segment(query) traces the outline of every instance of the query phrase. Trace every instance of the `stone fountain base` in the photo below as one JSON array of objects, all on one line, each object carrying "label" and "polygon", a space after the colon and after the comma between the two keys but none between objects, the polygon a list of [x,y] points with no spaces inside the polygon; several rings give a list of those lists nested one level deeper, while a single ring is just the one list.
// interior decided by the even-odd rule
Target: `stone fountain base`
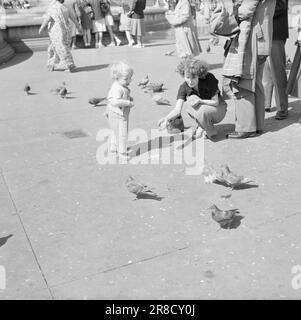
[{"label": "stone fountain base", "polygon": [[0,30],[0,65],[7,62],[10,59],[15,55],[15,52],[9,44],[5,41],[4,34],[5,30]]}]

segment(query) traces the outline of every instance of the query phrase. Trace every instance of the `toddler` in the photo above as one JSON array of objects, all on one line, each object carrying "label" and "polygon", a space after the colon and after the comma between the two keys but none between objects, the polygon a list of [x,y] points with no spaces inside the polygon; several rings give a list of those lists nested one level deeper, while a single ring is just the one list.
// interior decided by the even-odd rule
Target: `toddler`
[{"label": "toddler", "polygon": [[119,62],[112,65],[111,70],[111,76],[114,81],[111,87],[107,97],[108,101],[107,107],[105,113],[105,115],[108,119],[109,124],[112,131],[110,145],[110,152],[117,152],[121,159],[128,159],[127,150],[127,142],[128,128],[130,108],[134,106],[133,99],[130,95],[130,90],[128,87],[130,83],[133,74],[133,70],[130,66],[123,62]]}]

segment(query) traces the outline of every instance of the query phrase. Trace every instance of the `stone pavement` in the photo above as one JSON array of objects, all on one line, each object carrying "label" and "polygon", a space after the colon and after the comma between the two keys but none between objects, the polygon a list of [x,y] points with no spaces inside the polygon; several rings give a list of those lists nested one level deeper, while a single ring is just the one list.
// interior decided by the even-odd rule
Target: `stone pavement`
[{"label": "stone pavement", "polygon": [[[136,105],[131,113],[130,129],[143,128],[149,133],[159,119],[170,110],[170,106],[158,106],[136,85],[147,73],[152,81],[163,81],[166,88],[164,95],[174,103],[178,86],[183,81],[174,71],[178,61],[176,56],[166,57],[164,53],[174,48],[172,37],[152,32],[146,47],[142,50],[126,47],[78,50],[73,52],[79,72],[72,74],[61,72],[46,72],[46,52],[19,55],[0,69],[0,249],[0,265],[6,270],[6,289],[0,287],[0,299],[289,299],[300,299],[301,295],[291,269],[301,264],[300,246],[301,202],[300,126],[297,122],[301,115],[301,102],[290,98],[290,118],[277,123],[273,118],[275,112],[267,115],[266,133],[259,137],[240,141],[225,140],[223,131],[233,129],[234,113],[233,106],[229,104],[229,112],[220,127],[220,134],[216,141],[205,140],[205,160],[215,166],[226,163],[236,172],[254,180],[258,187],[230,191],[219,185],[205,185],[202,175],[185,175],[186,164],[154,164],[102,165],[96,162],[96,152],[101,143],[96,140],[97,131],[108,126],[103,116],[104,106],[93,107],[87,103],[90,97],[105,97],[110,86],[109,63],[123,59],[133,65],[135,72],[131,86]],[[218,231],[218,226],[204,210],[213,203],[222,208],[239,208],[243,218],[236,228]],[[151,186],[163,197],[162,201],[147,199],[132,202],[133,196],[127,192],[124,182],[129,174]],[[222,60],[222,45],[201,56],[209,62],[213,73],[220,77]],[[59,85],[64,80],[70,93],[66,100],[52,94],[48,91]],[[85,136],[70,140],[62,133],[80,129]],[[31,85],[33,94],[27,97],[22,89],[27,81]],[[288,44],[288,55],[294,57],[293,35]],[[202,40],[201,44],[205,52],[207,42]],[[231,194],[230,198],[223,200],[224,194]],[[189,119],[184,117],[186,124],[190,125]]]}]

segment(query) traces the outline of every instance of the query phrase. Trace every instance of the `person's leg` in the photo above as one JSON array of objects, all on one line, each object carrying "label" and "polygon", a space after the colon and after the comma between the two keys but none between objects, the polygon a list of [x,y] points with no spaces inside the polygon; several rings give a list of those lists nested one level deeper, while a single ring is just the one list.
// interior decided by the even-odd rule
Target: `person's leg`
[{"label": "person's leg", "polygon": [[235,106],[235,131],[241,133],[248,133],[256,131],[256,124],[255,101],[255,94],[248,90],[239,87],[239,92],[236,94],[237,100],[234,100]]},{"label": "person's leg", "polygon": [[263,74],[263,84],[265,96],[265,111],[269,112],[271,108],[273,92],[274,84],[273,86],[273,81],[271,73],[270,61],[269,56],[265,63]]},{"label": "person's leg", "polygon": [[114,39],[114,35],[112,29],[112,28],[107,22],[106,25],[111,41],[111,45],[115,45]]},{"label": "person's leg", "polygon": [[83,39],[85,47],[87,46],[87,30],[84,29],[83,32]]},{"label": "person's leg", "polygon": [[110,152],[117,152],[117,142],[119,127],[119,120],[118,115],[111,111],[109,111],[108,116],[108,120],[111,131],[110,144]]},{"label": "person's leg", "polygon": [[95,47],[97,48],[98,47],[99,39],[99,32],[95,32]]},{"label": "person's leg", "polygon": [[262,132],[264,127],[265,109],[265,93],[263,85],[263,72],[266,59],[266,56],[259,56],[257,59],[256,79],[255,86],[255,101],[256,123],[256,130],[260,132]]},{"label": "person's leg", "polygon": [[88,29],[86,31],[87,42],[88,46],[91,46],[91,31],[92,30]]},{"label": "person's leg", "polygon": [[101,48],[103,47],[102,40],[103,36],[103,32],[99,32],[99,36],[98,47]]},{"label": "person's leg", "polygon": [[283,113],[287,113],[288,107],[288,95],[286,94],[287,80],[286,69],[286,65],[285,40],[273,40],[272,45],[272,49],[270,57],[271,65],[271,71],[275,88],[275,95],[276,105],[277,111],[281,111]]},{"label": "person's leg", "polygon": [[124,156],[128,155],[127,154],[127,146],[128,128],[128,116],[123,116],[125,117],[120,118],[119,123],[119,128],[118,147],[118,153]]},{"label": "person's leg", "polygon": [[215,107],[207,105],[202,105],[202,106],[198,112],[197,118],[199,126],[204,130],[209,138],[213,137],[213,136],[217,135],[218,132],[214,124],[218,123],[224,119],[226,112],[226,104],[224,103],[219,106],[220,107]]},{"label": "person's leg", "polygon": [[128,41],[128,45],[132,46],[134,42],[134,40],[133,40],[131,35],[129,31],[125,31],[126,36]]},{"label": "person's leg", "polygon": [[137,34],[137,44],[141,46],[143,45],[142,40],[143,39],[141,35],[138,36]]}]

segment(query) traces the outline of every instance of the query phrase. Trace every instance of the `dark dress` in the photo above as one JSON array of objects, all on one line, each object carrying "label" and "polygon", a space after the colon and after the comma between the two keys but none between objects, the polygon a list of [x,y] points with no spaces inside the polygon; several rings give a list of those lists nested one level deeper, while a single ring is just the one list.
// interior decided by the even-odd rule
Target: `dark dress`
[{"label": "dark dress", "polygon": [[146,6],[146,0],[132,0],[130,3],[130,8],[131,12],[130,19],[130,33],[135,36],[142,36],[145,34],[144,15],[144,10]]},{"label": "dark dress", "polygon": [[227,110],[227,105],[220,95],[220,91],[218,87],[218,81],[212,73],[207,73],[205,79],[199,78],[198,85],[198,91],[193,88],[189,87],[187,83],[185,82],[181,85],[178,91],[177,98],[186,101],[189,96],[196,96],[202,99],[207,100],[211,100],[217,93],[219,96],[219,105],[215,107],[203,104],[202,106],[197,109],[191,108],[187,110],[188,115],[196,121],[197,125],[201,127],[206,133],[209,138],[216,135],[218,131],[214,124],[221,122],[224,118]]}]

